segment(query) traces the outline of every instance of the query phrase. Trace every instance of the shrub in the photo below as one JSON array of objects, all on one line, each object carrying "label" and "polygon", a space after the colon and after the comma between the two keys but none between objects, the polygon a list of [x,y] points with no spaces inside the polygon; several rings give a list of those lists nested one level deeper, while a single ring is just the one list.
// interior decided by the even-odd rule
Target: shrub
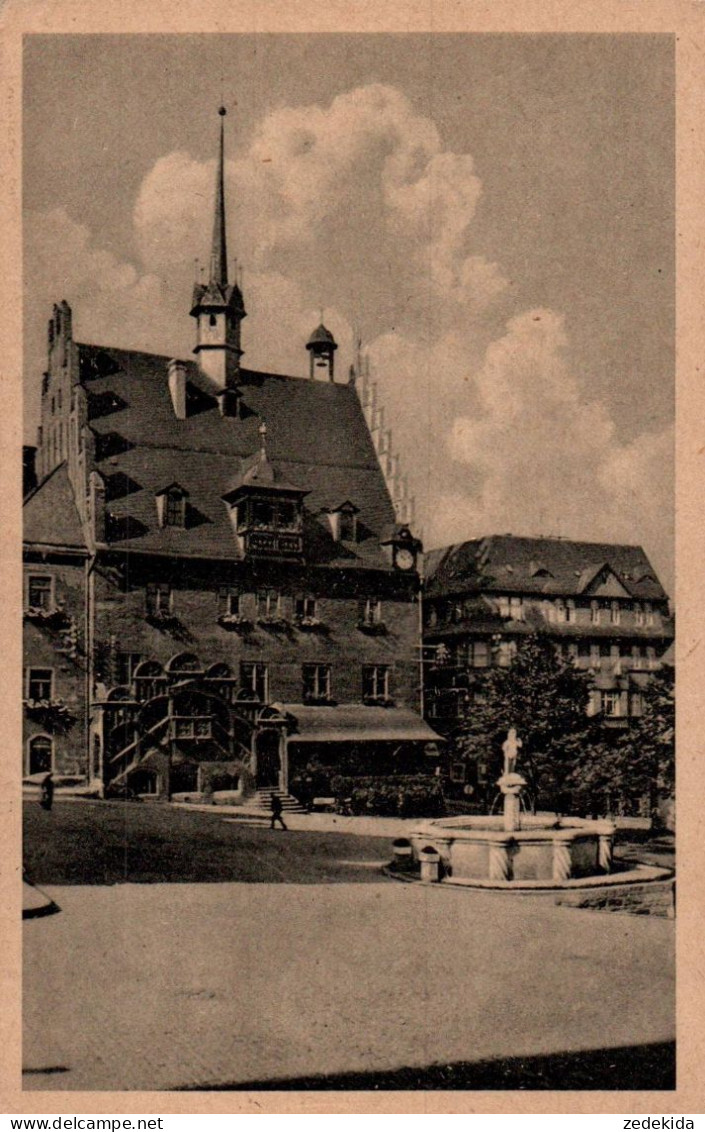
[{"label": "shrub", "polygon": [[425,775],[394,775],[361,777],[336,776],[332,779],[331,788],[335,797],[337,812],[381,816],[415,817],[419,816],[430,817],[440,816],[446,811],[441,785],[437,777]]}]

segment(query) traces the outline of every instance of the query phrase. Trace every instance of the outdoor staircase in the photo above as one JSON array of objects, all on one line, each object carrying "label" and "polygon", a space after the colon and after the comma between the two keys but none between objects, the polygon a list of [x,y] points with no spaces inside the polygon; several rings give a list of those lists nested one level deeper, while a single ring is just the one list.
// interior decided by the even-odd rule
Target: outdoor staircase
[{"label": "outdoor staircase", "polygon": [[281,801],[283,811],[287,813],[304,813],[305,809],[297,799],[291,795],[276,788],[266,788],[257,790],[251,801],[250,805],[271,815],[271,800],[273,795],[277,795]]}]

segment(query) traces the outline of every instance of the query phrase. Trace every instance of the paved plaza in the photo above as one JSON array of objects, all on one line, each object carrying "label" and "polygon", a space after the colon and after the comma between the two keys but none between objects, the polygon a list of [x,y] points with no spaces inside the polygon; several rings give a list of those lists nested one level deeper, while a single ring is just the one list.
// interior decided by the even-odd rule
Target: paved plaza
[{"label": "paved plaza", "polygon": [[[457,891],[396,883],[376,875],[374,862],[359,860],[366,884],[127,884],[107,886],[43,886],[62,912],[25,923],[24,1036],[25,1088],[87,1090],[202,1087],[437,1065],[665,1042],[674,1038],[673,921],[649,916],[615,915],[555,906],[552,897]],[[347,850],[347,869],[356,867]]]}]

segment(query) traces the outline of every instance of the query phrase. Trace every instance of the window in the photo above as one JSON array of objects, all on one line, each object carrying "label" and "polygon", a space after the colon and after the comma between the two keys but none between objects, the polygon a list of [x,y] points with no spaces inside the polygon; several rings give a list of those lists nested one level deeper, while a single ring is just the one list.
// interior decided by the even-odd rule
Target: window
[{"label": "window", "polygon": [[631,715],[637,717],[642,716],[644,703],[642,693],[638,692],[632,692],[630,699],[631,699]]},{"label": "window", "polygon": [[361,609],[361,620],[363,624],[369,625],[382,623],[382,605],[381,600],[374,598],[368,598],[364,603]]},{"label": "window", "polygon": [[646,651],[646,658],[647,668],[652,669],[657,668],[658,664],[656,657],[656,651],[654,646],[647,646]]},{"label": "window", "polygon": [[594,643],[590,645],[590,662],[591,666],[599,666],[600,660],[600,647],[598,643]]},{"label": "window", "polygon": [[53,759],[53,742],[50,736],[38,735],[30,739],[28,745],[28,774],[31,775],[51,772]]},{"label": "window", "polygon": [[654,611],[650,602],[646,602],[644,606],[645,620],[646,626],[654,626]]},{"label": "window", "polygon": [[276,507],[272,501],[266,500],[254,500],[252,507],[253,525],[257,527],[271,528],[275,526]]},{"label": "window", "polygon": [[42,575],[30,575],[28,579],[27,592],[27,601],[29,609],[41,609],[49,613],[53,608],[54,602],[53,598],[54,580],[52,576]]},{"label": "window", "polygon": [[53,682],[53,669],[29,668],[27,678],[27,696],[28,700],[36,701],[41,700],[49,700],[52,698]]},{"label": "window", "polygon": [[166,689],[166,679],[161,665],[156,661],[143,661],[138,667],[136,667],[133,675],[135,686],[135,697],[140,702],[144,702],[164,693]]},{"label": "window", "polygon": [[350,509],[344,508],[339,513],[339,537],[341,541],[355,541],[357,532],[357,520],[355,512]]},{"label": "window", "polygon": [[620,625],[621,612],[619,602],[615,601],[612,601],[610,607],[610,621],[612,625]]},{"label": "window", "polygon": [[578,644],[574,642],[570,642],[567,647],[567,654],[569,659],[573,661],[577,660],[578,656]]},{"label": "window", "polygon": [[510,616],[510,608],[508,596],[503,595],[498,598],[498,608],[500,617],[507,618]]},{"label": "window", "polygon": [[510,617],[514,620],[524,620],[524,616],[523,597],[510,597]]},{"label": "window", "polygon": [[608,717],[619,717],[621,714],[621,696],[619,692],[605,691],[602,696],[602,710],[604,715]]},{"label": "window", "polygon": [[315,598],[302,596],[296,598],[295,607],[296,617],[299,619],[317,619],[317,603]]},{"label": "window", "polygon": [[171,614],[173,602],[171,586],[167,583],[155,583],[149,585],[147,589],[147,610],[150,615],[165,616]]},{"label": "window", "polygon": [[224,596],[224,612],[229,615],[234,616],[240,615],[241,611],[240,593],[228,592]]},{"label": "window", "polygon": [[595,625],[599,625],[601,621],[601,612],[600,603],[594,599],[591,603],[591,623]]},{"label": "window", "polygon": [[257,594],[257,613],[258,619],[263,620],[274,619],[280,617],[281,611],[281,596],[278,591],[270,590],[262,591]]},{"label": "window", "polygon": [[302,666],[303,686],[303,696],[304,702],[315,700],[330,700],[331,670],[330,665],[320,664],[306,664]]},{"label": "window", "polygon": [[484,640],[475,640],[473,647],[472,662],[474,667],[483,668],[489,666],[491,661],[489,645],[488,641]]},{"label": "window", "polygon": [[116,683],[119,685],[132,685],[136,669],[143,659],[142,654],[131,652],[118,652],[116,656]]},{"label": "window", "polygon": [[452,763],[450,767],[449,777],[451,782],[461,784],[465,784],[465,767],[464,763]]},{"label": "window", "polygon": [[165,498],[164,521],[164,526],[171,526],[183,528],[185,525],[186,503],[186,496],[180,491],[173,490],[167,493]]},{"label": "window", "polygon": [[566,608],[564,602],[560,599],[555,602],[555,622],[562,623],[566,621]]},{"label": "window", "polygon": [[499,643],[497,661],[499,666],[506,667],[510,666],[514,650],[512,648],[513,642],[504,641]]},{"label": "window", "polygon": [[268,665],[258,662],[241,662],[241,684],[243,691],[251,693],[255,699],[264,702],[268,702]]},{"label": "window", "polygon": [[372,665],[363,667],[362,672],[363,701],[370,701],[389,700],[389,680],[390,670],[388,665]]},{"label": "window", "polygon": [[640,645],[633,645],[631,650],[632,654],[632,667],[635,669],[642,669],[643,661]]},{"label": "window", "polygon": [[576,623],[576,606],[574,600],[568,600],[566,603],[566,621],[569,623]]},{"label": "window", "polygon": [[639,603],[635,603],[634,609],[635,613],[635,622],[637,625],[644,626],[644,611],[643,606]]}]

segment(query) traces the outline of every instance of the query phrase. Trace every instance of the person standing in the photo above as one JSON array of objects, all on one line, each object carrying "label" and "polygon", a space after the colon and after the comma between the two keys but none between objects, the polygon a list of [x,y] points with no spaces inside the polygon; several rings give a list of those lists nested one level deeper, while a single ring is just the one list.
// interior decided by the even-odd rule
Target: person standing
[{"label": "person standing", "polygon": [[42,781],[41,786],[40,804],[46,811],[51,811],[53,802],[54,788],[51,770]]},{"label": "person standing", "polygon": [[271,814],[270,829],[275,829],[275,822],[279,822],[282,829],[286,831],[287,827],[284,822],[282,817],[283,807],[282,801],[278,794],[272,793],[270,802]]}]

